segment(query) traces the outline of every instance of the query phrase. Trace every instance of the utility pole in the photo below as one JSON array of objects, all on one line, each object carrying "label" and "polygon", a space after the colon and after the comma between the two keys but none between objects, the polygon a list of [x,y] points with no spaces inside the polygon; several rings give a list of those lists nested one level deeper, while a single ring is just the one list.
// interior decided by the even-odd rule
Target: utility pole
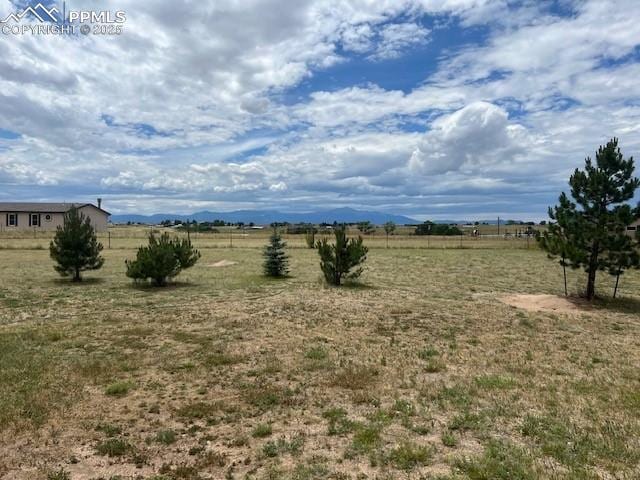
[{"label": "utility pole", "polygon": [[497,222],[498,232],[498,236],[500,236],[500,217],[498,217]]}]

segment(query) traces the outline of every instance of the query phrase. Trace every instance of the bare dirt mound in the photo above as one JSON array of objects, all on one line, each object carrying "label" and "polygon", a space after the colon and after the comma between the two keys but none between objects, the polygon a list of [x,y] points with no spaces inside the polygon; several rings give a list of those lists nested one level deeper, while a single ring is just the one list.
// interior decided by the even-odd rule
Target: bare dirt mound
[{"label": "bare dirt mound", "polygon": [[219,260],[221,261],[205,265],[208,267],[218,268],[236,265],[238,263],[234,261],[224,260]]},{"label": "bare dirt mound", "polygon": [[501,297],[501,301],[511,306],[534,312],[580,313],[591,311],[590,305],[585,301],[581,299],[573,297],[564,297],[555,295],[541,294],[514,294]]}]

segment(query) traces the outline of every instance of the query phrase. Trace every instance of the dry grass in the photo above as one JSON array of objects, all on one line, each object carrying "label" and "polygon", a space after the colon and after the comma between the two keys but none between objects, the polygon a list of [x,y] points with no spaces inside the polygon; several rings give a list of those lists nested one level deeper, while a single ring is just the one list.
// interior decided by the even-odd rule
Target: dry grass
[{"label": "dry grass", "polygon": [[[338,289],[323,285],[314,251],[301,248],[292,251],[292,278],[275,281],[261,277],[259,248],[204,248],[202,262],[179,278],[179,283],[166,289],[136,288],[124,277],[124,259],[135,255],[131,247],[104,251],[108,263],[79,286],[60,281],[53,272],[46,250],[0,250],[0,429],[0,477],[10,479],[216,479],[220,478],[277,479],[436,478],[507,479],[638,478],[640,474],[640,348],[640,274],[629,272],[621,282],[623,299],[601,301],[588,313],[530,312],[506,305],[500,300],[507,294],[561,294],[561,271],[536,250],[372,249],[362,286]],[[580,286],[581,275],[571,271],[571,287]],[[206,267],[222,260],[238,263],[221,268]],[[601,292],[609,292],[611,282],[602,275]]]},{"label": "dry grass", "polygon": [[[497,226],[484,225],[477,227],[482,235],[478,238],[471,237],[471,233],[474,227],[463,227],[465,235],[445,237],[441,236],[414,236],[415,227],[399,226],[395,233],[389,236],[388,247],[394,249],[535,249],[535,242],[534,238],[516,237],[516,233],[523,230],[523,226],[501,226],[500,236],[497,235]],[[199,249],[240,248],[259,248],[266,244],[271,232],[270,227],[261,230],[241,229],[234,227],[219,227],[217,233],[207,232],[191,233],[190,238]],[[131,249],[145,243],[149,232],[168,232],[174,235],[186,237],[186,232],[167,227],[133,226],[111,226],[108,231],[97,235],[106,248],[117,249]],[[53,236],[53,232],[42,231],[38,232],[21,231],[15,232],[0,231],[0,249],[8,250],[19,249],[48,250],[49,243]],[[372,234],[363,235],[370,248],[387,248],[387,237],[382,227],[378,227]],[[292,249],[308,249],[304,234],[289,234],[282,229],[283,238]],[[227,266],[228,261],[211,262],[210,267],[220,267]],[[362,235],[356,227],[349,227],[349,235],[353,236]],[[330,232],[316,234],[316,240],[331,236]],[[534,227],[541,230],[547,227]]]}]

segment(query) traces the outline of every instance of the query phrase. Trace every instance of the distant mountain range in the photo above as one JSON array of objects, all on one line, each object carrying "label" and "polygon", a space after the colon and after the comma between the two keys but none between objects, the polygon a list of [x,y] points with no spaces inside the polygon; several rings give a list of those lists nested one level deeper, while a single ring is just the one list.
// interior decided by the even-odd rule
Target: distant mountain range
[{"label": "distant mountain range", "polygon": [[187,215],[165,213],[149,215],[124,214],[111,216],[111,222],[120,224],[129,223],[158,224],[165,220],[195,220],[199,222],[210,222],[216,220],[234,223],[242,222],[246,224],[253,223],[259,225],[268,225],[275,222],[304,223],[353,223],[363,221],[368,221],[378,225],[391,221],[399,225],[423,223],[415,219],[400,215],[394,215],[371,211],[361,211],[348,208],[339,208],[330,210],[301,213],[287,213],[269,210],[241,210],[229,212],[220,212],[202,211]]}]

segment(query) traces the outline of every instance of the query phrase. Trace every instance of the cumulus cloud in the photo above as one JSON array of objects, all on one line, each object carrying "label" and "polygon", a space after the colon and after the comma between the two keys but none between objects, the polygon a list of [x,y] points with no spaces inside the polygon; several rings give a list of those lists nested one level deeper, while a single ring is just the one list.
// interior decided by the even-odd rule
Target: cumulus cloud
[{"label": "cumulus cloud", "polygon": [[515,156],[524,152],[527,147],[525,127],[509,123],[507,112],[495,105],[485,102],[475,102],[449,115],[436,119],[430,132],[426,133],[410,157],[409,166],[414,171],[426,174],[440,174],[463,169],[471,169],[481,166],[513,162]]}]

